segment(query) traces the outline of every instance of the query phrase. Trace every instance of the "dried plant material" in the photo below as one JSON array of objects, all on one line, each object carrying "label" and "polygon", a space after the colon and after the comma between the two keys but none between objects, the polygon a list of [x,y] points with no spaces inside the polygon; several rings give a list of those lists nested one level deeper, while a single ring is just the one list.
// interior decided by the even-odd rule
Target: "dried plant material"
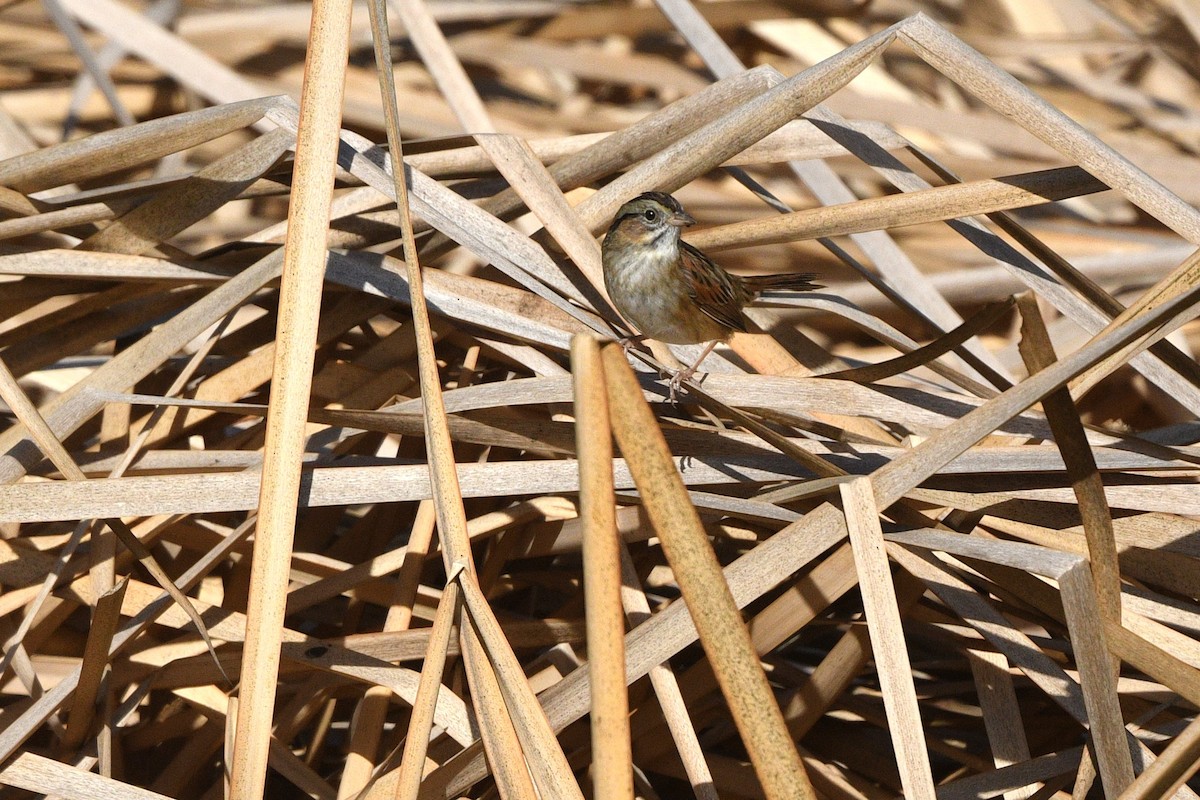
[{"label": "dried plant material", "polygon": [[603,354],[605,372],[616,440],[630,465],[648,513],[658,532],[704,645],[768,798],[814,796],[808,778],[786,733],[786,727],[753,655],[748,633],[737,618],[736,605],[723,582],[719,564],[703,536],[698,517],[688,501],[665,441],[654,435],[652,415],[619,348],[607,346]]},{"label": "dried plant material", "polygon": [[992,180],[927,189],[852,203],[852,209],[839,206],[829,206],[765,220],[709,229],[689,238],[694,245],[704,250],[770,244],[878,230],[1013,209],[1104,191],[1107,187],[1079,168],[1064,168],[1035,174],[1007,176]]},{"label": "dried plant material", "polygon": [[[258,4],[50,0],[0,8],[6,52],[0,79],[0,435],[0,784],[59,797],[210,797],[222,794],[340,798],[729,797],[1194,798],[1200,654],[1197,323],[1196,17],[1182,3],[940,4],[524,0]],[[669,369],[698,350],[639,341],[607,302],[597,242],[617,207],[644,190],[672,191],[699,223],[686,237],[737,273],[819,272],[825,292],[767,297],[671,402]]]},{"label": "dried plant material", "polygon": [[1197,769],[1197,758],[1200,754],[1200,725],[1193,721],[1163,752],[1158,760],[1144,771],[1132,785],[1122,795],[1123,800],[1147,800],[1153,797],[1174,796]]},{"label": "dried plant material", "polygon": [[595,797],[610,800],[632,797],[633,777],[624,664],[624,617],[621,601],[621,552],[616,525],[615,500],[612,477],[613,444],[606,385],[599,345],[594,339],[581,335],[572,341],[572,368],[575,384],[576,438],[580,461],[580,518],[583,525],[584,582],[590,683],[592,695],[592,727]]},{"label": "dried plant material", "polygon": [[872,490],[869,479],[860,477],[839,486],[854,555],[874,652],[896,757],[906,797],[931,798],[935,796],[933,781],[906,645],[901,628],[901,621]]}]

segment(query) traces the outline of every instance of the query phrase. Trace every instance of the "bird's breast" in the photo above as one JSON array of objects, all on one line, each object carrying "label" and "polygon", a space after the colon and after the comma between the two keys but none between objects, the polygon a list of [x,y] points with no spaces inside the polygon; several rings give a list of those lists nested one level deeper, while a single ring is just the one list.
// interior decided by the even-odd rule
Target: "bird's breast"
[{"label": "bird's breast", "polygon": [[702,312],[691,298],[684,278],[673,254],[658,252],[658,248],[629,248],[643,251],[638,253],[615,253],[606,248],[604,255],[604,273],[607,290],[618,310],[645,335],[667,343],[691,344],[724,338],[729,332]]}]

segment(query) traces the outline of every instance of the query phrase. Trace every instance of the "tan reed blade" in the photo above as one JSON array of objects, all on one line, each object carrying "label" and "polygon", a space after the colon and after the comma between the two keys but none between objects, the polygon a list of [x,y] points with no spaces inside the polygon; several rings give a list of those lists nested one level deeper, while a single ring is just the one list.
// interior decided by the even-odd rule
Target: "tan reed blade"
[{"label": "tan reed blade", "polygon": [[284,246],[277,340],[272,377],[271,405],[268,413],[247,608],[245,651],[240,681],[236,733],[228,757],[230,765],[230,795],[242,798],[264,793],[275,698],[286,593],[299,486],[305,417],[311,386],[333,178],[328,165],[336,148],[343,83],[341,65],[345,59],[351,10],[349,2],[314,4],[310,56],[306,61],[296,141],[296,160],[287,239]]}]

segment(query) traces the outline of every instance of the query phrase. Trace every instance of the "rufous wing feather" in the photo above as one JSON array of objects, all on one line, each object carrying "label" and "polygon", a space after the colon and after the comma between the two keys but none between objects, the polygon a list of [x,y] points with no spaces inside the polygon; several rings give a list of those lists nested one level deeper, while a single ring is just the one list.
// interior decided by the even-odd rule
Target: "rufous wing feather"
[{"label": "rufous wing feather", "polygon": [[688,289],[688,293],[700,310],[719,323],[736,331],[744,332],[748,329],[741,310],[749,298],[732,277],[701,252],[685,242],[680,242],[681,266]]}]

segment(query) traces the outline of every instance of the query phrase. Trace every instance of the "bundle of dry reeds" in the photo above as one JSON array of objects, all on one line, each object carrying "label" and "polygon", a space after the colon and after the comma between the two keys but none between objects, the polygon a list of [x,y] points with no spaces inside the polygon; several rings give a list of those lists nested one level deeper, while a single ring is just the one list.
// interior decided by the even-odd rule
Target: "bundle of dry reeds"
[{"label": "bundle of dry reeds", "polygon": [[[1001,2],[421,0],[291,3],[47,0],[0,7],[0,640],[0,782],[11,792],[69,798],[627,798],[1197,798],[1186,782],[1200,761],[1200,426],[1200,367],[1196,366],[1200,17],[1188,2],[1005,0]],[[624,201],[645,190],[672,191],[702,223],[687,238],[736,273],[819,272],[828,289],[748,310],[756,329],[720,346],[674,401],[666,379],[701,348],[635,344],[604,293],[598,238]]]}]

